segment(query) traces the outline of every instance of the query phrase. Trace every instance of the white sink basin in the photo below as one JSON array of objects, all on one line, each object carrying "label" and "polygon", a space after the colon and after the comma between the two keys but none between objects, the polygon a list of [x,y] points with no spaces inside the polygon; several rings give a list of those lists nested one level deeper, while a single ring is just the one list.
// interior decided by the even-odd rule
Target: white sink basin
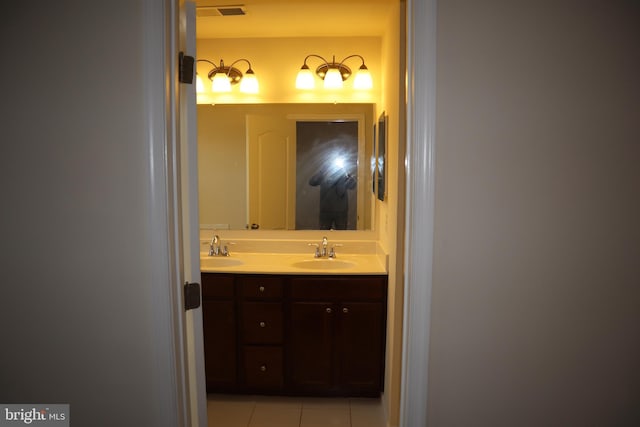
[{"label": "white sink basin", "polygon": [[212,268],[216,268],[236,266],[242,265],[244,262],[236,258],[229,257],[215,256],[207,257],[200,258],[200,263],[201,269]]},{"label": "white sink basin", "polygon": [[292,267],[303,269],[316,270],[324,270],[343,269],[347,269],[356,266],[354,262],[336,259],[324,258],[319,259],[315,259],[300,261],[292,263]]}]

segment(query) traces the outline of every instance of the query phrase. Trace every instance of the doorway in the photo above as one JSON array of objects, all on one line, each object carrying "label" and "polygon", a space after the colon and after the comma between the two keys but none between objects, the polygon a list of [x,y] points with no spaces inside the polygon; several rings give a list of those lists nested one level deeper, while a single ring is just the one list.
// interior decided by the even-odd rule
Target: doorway
[{"label": "doorway", "polygon": [[[389,225],[391,226],[389,227],[393,227],[396,225],[393,223]],[[396,117],[397,120],[399,116],[399,115],[394,116]],[[394,361],[394,363],[399,363],[396,361]],[[395,331],[399,330],[397,329],[395,330],[393,331]],[[395,340],[397,341],[400,339]],[[385,212],[384,212],[385,214],[387,213]],[[394,380],[395,382],[395,377]]]},{"label": "doorway", "polygon": [[358,164],[358,121],[311,121],[297,121],[296,129],[296,230],[357,230],[357,190]]}]

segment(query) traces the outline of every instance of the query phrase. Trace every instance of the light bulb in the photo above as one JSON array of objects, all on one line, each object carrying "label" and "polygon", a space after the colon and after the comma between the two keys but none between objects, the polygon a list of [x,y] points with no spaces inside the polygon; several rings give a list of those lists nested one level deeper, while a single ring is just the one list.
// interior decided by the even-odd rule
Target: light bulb
[{"label": "light bulb", "polygon": [[373,85],[372,82],[372,78],[370,73],[366,66],[362,65],[356,73],[354,81],[354,89],[359,90],[366,90],[371,89]]},{"label": "light bulb", "polygon": [[314,78],[313,74],[307,65],[305,64],[299,71],[297,75],[296,82],[296,89],[302,89],[306,90],[313,89],[315,86]]},{"label": "light bulb", "polygon": [[202,93],[205,91],[204,84],[200,75],[196,74],[196,92],[198,93]]},{"label": "light bulb", "polygon": [[326,73],[324,79],[324,89],[340,89],[343,87],[343,83],[342,76],[338,68],[329,68]]},{"label": "light bulb", "polygon": [[228,77],[225,73],[219,72],[214,75],[212,82],[212,88],[213,92],[231,92],[231,85],[230,81]]},{"label": "light bulb", "polygon": [[242,78],[240,82],[240,91],[243,93],[255,94],[258,93],[259,89],[258,81],[253,71],[249,69]]}]

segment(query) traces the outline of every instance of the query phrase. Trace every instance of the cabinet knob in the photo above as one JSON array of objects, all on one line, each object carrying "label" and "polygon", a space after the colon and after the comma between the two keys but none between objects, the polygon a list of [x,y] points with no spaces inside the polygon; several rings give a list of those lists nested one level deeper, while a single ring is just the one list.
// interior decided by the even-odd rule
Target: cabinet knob
[{"label": "cabinet knob", "polygon": [[262,328],[263,328],[267,325],[266,324],[264,321],[260,321],[262,322],[259,322],[259,326]]},{"label": "cabinet knob", "polygon": [[327,313],[331,314],[332,313],[332,309],[330,308],[326,308],[325,312],[326,310],[326,314]]},{"label": "cabinet knob", "polygon": [[342,312],[346,314],[347,312],[348,314],[349,310],[347,307],[343,307],[342,310]]},{"label": "cabinet knob", "polygon": [[265,291],[265,287],[263,286],[259,286],[259,290],[260,292],[264,292]]},{"label": "cabinet knob", "polygon": [[262,372],[266,372],[267,370],[267,366],[265,365],[261,365],[260,367],[260,371]]}]

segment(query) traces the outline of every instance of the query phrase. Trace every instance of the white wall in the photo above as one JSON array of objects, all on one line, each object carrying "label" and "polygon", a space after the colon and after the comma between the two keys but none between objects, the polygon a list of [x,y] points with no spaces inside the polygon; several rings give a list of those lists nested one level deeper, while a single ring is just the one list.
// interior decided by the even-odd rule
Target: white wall
[{"label": "white wall", "polygon": [[[156,323],[163,309],[168,317],[166,282],[154,280],[168,276],[169,265],[154,268],[151,230],[156,212],[152,212],[144,82],[143,54],[152,56],[163,52],[145,52],[145,25],[163,26],[163,17],[145,22],[144,1],[87,2],[75,1],[10,2],[3,6],[3,23],[0,27],[0,50],[4,58],[0,79],[2,98],[2,141],[0,145],[0,180],[2,184],[0,223],[0,322],[2,326],[0,360],[0,403],[70,403],[72,426],[177,426],[170,355],[170,332]],[[155,135],[158,149],[162,146],[162,135]],[[155,236],[155,242],[161,242],[164,236]],[[162,42],[162,34],[152,34]]]},{"label": "white wall", "polygon": [[435,249],[429,397],[429,426],[640,426],[640,292],[640,88],[638,84],[640,25],[640,8],[635,1],[484,1],[440,0],[438,4],[437,103]]}]

